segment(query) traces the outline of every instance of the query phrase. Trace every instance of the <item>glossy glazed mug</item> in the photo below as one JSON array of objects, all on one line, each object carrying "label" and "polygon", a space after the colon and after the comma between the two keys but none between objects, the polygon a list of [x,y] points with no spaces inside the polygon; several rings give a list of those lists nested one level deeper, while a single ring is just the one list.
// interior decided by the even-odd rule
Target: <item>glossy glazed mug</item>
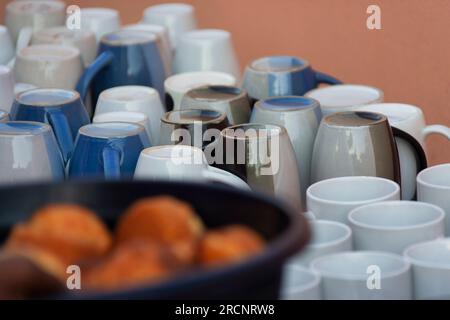
[{"label": "glossy glazed mug", "polygon": [[15,83],[13,71],[8,67],[0,64],[0,109],[10,112],[14,98]]},{"label": "glossy glazed mug", "polygon": [[340,222],[348,225],[348,215],[351,210],[366,204],[377,202],[393,200],[400,200],[400,188],[398,184],[389,179],[374,177],[354,176],[348,177],[341,177],[323,180],[315,183],[307,189],[307,209],[315,215],[317,219],[322,219]]},{"label": "glossy glazed mug", "polygon": [[450,236],[450,163],[438,165],[426,169],[420,172],[417,176],[417,186],[418,200],[436,205],[442,208],[446,213],[446,236]]},{"label": "glossy glazed mug", "polygon": [[0,184],[7,184],[26,183],[40,181],[58,181],[64,179],[64,166],[59,149],[51,128],[48,124],[24,121],[8,121],[3,123],[0,121],[0,161]]},{"label": "glossy glazed mug", "polygon": [[1,25],[0,26],[0,46],[2,49],[0,52],[0,65],[5,65],[9,63],[14,57],[15,52],[15,48],[8,30],[5,26]]},{"label": "glossy glazed mug", "polygon": [[142,151],[139,158],[134,176],[135,179],[158,180],[185,181],[216,182],[227,185],[246,190],[250,190],[247,184],[239,178],[228,172],[208,165],[207,161],[201,149],[195,147],[180,145],[175,146],[160,146],[148,148]]},{"label": "glossy glazed mug", "polygon": [[160,134],[160,118],[164,115],[165,111],[158,92],[152,88],[144,86],[118,86],[101,92],[96,105],[94,117],[102,114],[117,111],[143,112],[147,116],[149,120],[151,143],[152,145],[156,145],[158,143]]},{"label": "glossy glazed mug", "polygon": [[229,74],[220,72],[213,72],[201,71],[199,72],[192,72],[177,74],[170,77],[165,80],[164,85],[166,93],[166,107],[168,111],[180,109],[180,105],[183,97],[189,90],[207,85],[215,85],[236,86],[236,78]]},{"label": "glossy glazed mug", "polygon": [[200,108],[220,111],[227,115],[228,122],[232,125],[247,123],[249,122],[251,109],[250,107],[250,103],[246,90],[233,86],[213,85],[209,85],[189,90],[183,97],[181,101],[180,109]]},{"label": "glossy glazed mug", "polygon": [[450,295],[450,238],[445,238],[432,241],[424,242],[412,245],[404,251],[405,258],[411,263],[413,276],[414,290],[414,299],[448,299]]},{"label": "glossy glazed mug", "polygon": [[80,14],[81,29],[91,31],[95,34],[97,42],[105,35],[109,33],[114,32],[119,30],[121,25],[119,11],[110,8],[94,7],[90,7],[88,8],[81,8]]},{"label": "glossy glazed mug", "polygon": [[[312,261],[311,265],[311,269],[320,274],[322,280],[321,284],[323,299],[328,300],[408,300],[412,299],[411,265],[402,256],[390,253],[371,251],[359,251],[357,252],[343,252],[320,257]],[[371,274],[378,279],[371,281]]]},{"label": "glossy glazed mug", "polygon": [[294,265],[288,265],[284,267],[283,272],[281,291],[280,295],[282,300],[321,300],[320,283],[320,276],[316,273],[306,268],[300,266]]},{"label": "glossy glazed mug", "polygon": [[4,111],[5,110],[0,110],[0,122],[5,122],[10,120],[8,112]]},{"label": "glossy glazed mug", "polygon": [[228,73],[233,75],[236,79],[240,79],[240,69],[239,64],[232,41],[231,35],[228,31],[217,29],[200,29],[187,32],[179,36],[173,64],[173,70],[175,74],[184,72],[205,71],[215,71]]},{"label": "glossy glazed mug", "polygon": [[353,237],[355,250],[374,250],[402,254],[405,249],[411,245],[417,243],[444,237],[445,225],[445,213],[440,207],[422,202],[410,201],[388,201],[365,205],[354,209],[349,214],[348,219],[353,232]]},{"label": "glossy glazed mug", "polygon": [[316,100],[299,96],[287,96],[285,97],[278,97],[261,100],[255,103],[251,116],[250,122],[254,123],[275,124],[285,127],[291,140],[296,156],[301,187],[302,202],[306,204],[306,190],[311,183],[311,161],[314,143],[317,132],[322,116],[319,103]]},{"label": "glossy glazed mug", "polygon": [[243,88],[246,89],[250,97],[254,101],[271,97],[280,96],[302,95],[320,84],[339,84],[340,81],[323,73],[313,70],[308,61],[292,56],[269,56],[254,60],[246,67],[243,82]]},{"label": "glossy glazed mug", "polygon": [[53,129],[65,163],[69,160],[72,154],[75,139],[79,128],[89,123],[89,117],[79,95],[76,91],[57,89],[32,89],[17,95],[11,111],[11,118],[14,120],[34,121],[48,123]]},{"label": "glossy glazed mug", "polygon": [[67,46],[48,44],[50,45],[34,45],[26,47],[18,52],[16,58],[14,68],[16,81],[31,84],[43,88],[56,88],[61,89],[74,90],[81,75],[84,69],[83,63],[81,57],[80,52],[77,48]]},{"label": "glossy glazed mug", "polygon": [[371,86],[352,84],[340,84],[342,85],[337,85],[314,89],[306,93],[305,96],[312,98],[319,101],[323,115],[325,116],[333,113],[347,111],[354,111],[366,105],[383,102],[384,94],[380,89]]},{"label": "glossy glazed mug", "polygon": [[369,112],[356,111],[354,112],[338,112],[324,117],[319,127],[313,150],[311,173],[311,181],[315,182],[330,178],[342,176],[376,176],[390,179],[401,184],[400,163],[395,137],[399,137],[410,146],[414,153],[413,158],[418,172],[427,166],[424,151],[413,137],[395,128],[391,128],[386,117],[381,114]]},{"label": "glossy glazed mug", "polygon": [[119,122],[89,124],[80,128],[76,141],[73,154],[68,166],[68,175],[72,178],[103,178],[107,180],[130,179],[133,177],[136,165],[140,152],[144,149],[151,146],[144,128],[140,124]]}]

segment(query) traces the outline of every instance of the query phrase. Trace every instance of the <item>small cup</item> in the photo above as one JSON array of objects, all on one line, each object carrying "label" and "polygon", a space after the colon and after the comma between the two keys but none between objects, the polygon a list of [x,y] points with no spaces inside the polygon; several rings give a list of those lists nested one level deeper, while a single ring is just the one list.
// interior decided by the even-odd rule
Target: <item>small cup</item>
[{"label": "small cup", "polygon": [[422,202],[404,201],[388,201],[364,205],[354,209],[349,214],[348,219],[353,232],[353,238],[355,250],[372,250],[390,252],[400,254],[409,246],[416,243],[432,240],[439,238],[444,237],[445,223],[445,214],[443,210],[436,206]]},{"label": "small cup", "polygon": [[281,292],[281,299],[286,300],[321,300],[320,285],[320,276],[316,273],[306,268],[295,265],[285,265],[283,272],[283,276]]},{"label": "small cup", "polygon": [[81,8],[81,15],[80,19],[81,23],[81,29],[89,30],[95,33],[97,43],[105,35],[112,32],[118,31],[120,28],[120,20],[119,11],[109,8],[94,7],[92,8]]},{"label": "small cup", "polygon": [[450,163],[444,164],[434,166],[421,171],[417,176],[417,186],[418,200],[436,205],[440,207],[445,211],[447,216],[446,221],[446,228],[445,232],[446,236],[450,236]]},{"label": "small cup", "polygon": [[380,89],[373,87],[364,85],[348,84],[343,84],[341,85],[337,85],[315,89],[306,93],[305,96],[312,98],[319,101],[323,115],[326,116],[332,113],[348,111],[354,111],[365,105],[383,102],[384,94]]},{"label": "small cup", "polygon": [[80,128],[75,145],[73,154],[68,166],[68,175],[72,178],[103,178],[107,180],[130,179],[133,177],[139,155],[142,150],[150,146],[147,135],[143,126],[134,123],[116,122],[89,124]]},{"label": "small cup", "polygon": [[0,109],[10,112],[14,99],[14,94],[15,84],[13,72],[10,68],[6,66],[0,65]]},{"label": "small cup", "polygon": [[335,221],[348,224],[348,213],[353,209],[366,204],[391,200],[400,200],[400,188],[398,184],[388,179],[376,177],[354,176],[349,177],[341,177],[324,180],[311,185],[307,190],[307,208],[314,213],[317,219],[322,219]]},{"label": "small cup", "polygon": [[414,295],[415,299],[449,299],[450,295],[450,238],[446,238],[437,240],[419,243],[411,246],[404,251],[405,258],[411,263],[413,276],[414,290]]},{"label": "small cup", "polygon": [[187,92],[183,97],[181,103],[181,109],[197,108],[201,108],[215,110],[225,113],[230,124],[235,125],[249,122],[251,109],[250,108],[250,103],[246,91],[237,87],[232,86],[214,85],[210,85],[193,89]]},{"label": "small cup", "polygon": [[311,262],[311,269],[320,274],[322,280],[321,284],[323,299],[328,300],[408,300],[412,299],[411,266],[402,256],[390,253],[371,251],[359,251],[357,252],[345,252],[328,255],[316,259]]},{"label": "small cup", "polygon": [[0,110],[0,122],[5,122],[9,121],[10,117],[9,119],[9,115],[8,112],[4,111],[5,110]]},{"label": "small cup", "polygon": [[213,85],[236,86],[236,78],[230,74],[219,72],[213,72],[201,71],[199,72],[192,72],[177,74],[170,77],[165,80],[164,85],[166,93],[166,106],[168,111],[180,109],[180,105],[183,97],[189,90],[207,85]]},{"label": "small cup", "polygon": [[1,25],[0,26],[0,48],[2,48],[0,51],[0,65],[5,65],[11,61],[14,57],[15,51],[14,52],[14,47],[15,47],[13,43],[8,30],[5,26]]}]

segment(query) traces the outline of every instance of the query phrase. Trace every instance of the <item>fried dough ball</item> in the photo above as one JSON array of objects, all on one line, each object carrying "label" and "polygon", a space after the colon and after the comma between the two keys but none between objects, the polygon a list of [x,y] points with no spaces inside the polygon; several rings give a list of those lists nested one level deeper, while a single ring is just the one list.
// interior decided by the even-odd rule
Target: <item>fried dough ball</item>
[{"label": "fried dough ball", "polygon": [[189,264],[193,262],[195,255],[197,242],[203,233],[203,224],[191,206],[184,202],[168,196],[160,196],[139,200],[129,207],[119,221],[116,232],[118,244],[128,241],[138,239],[145,239],[163,245],[168,245],[177,257],[184,263]]},{"label": "fried dough ball", "polygon": [[120,245],[107,257],[98,264],[86,269],[85,276],[82,272],[82,288],[90,290],[101,290],[122,288],[163,279],[177,270],[179,265],[174,256],[162,246],[157,245],[148,241],[130,241]]},{"label": "fried dough ball", "polygon": [[198,256],[198,261],[201,265],[208,266],[224,264],[232,262],[236,262],[255,254],[263,250],[265,244],[261,236],[249,228],[241,225],[233,225],[206,232],[199,245]]},{"label": "fried dough ball", "polygon": [[112,238],[107,228],[103,223],[93,212],[86,208],[77,205],[65,204],[58,204],[44,207],[38,210],[27,223],[15,225],[6,243],[6,248],[25,248],[36,247],[51,253],[67,264],[71,264],[84,259],[101,256],[107,252],[111,246],[112,242]]}]

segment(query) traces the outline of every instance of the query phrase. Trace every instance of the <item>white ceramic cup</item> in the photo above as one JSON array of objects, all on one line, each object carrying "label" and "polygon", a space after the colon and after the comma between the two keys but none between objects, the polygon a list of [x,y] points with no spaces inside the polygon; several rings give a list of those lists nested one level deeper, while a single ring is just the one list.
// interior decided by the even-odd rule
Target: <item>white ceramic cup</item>
[{"label": "white ceramic cup", "polygon": [[0,26],[0,49],[1,47],[0,54],[0,65],[5,65],[9,63],[13,58],[15,53],[14,48],[15,47],[13,43],[8,30],[5,26],[1,25]]},{"label": "white ceramic cup", "polygon": [[286,265],[283,270],[283,275],[281,291],[281,299],[286,300],[321,300],[320,285],[320,276],[316,273],[306,268],[300,266],[294,265]]},{"label": "white ceramic cup", "polygon": [[225,72],[233,75],[236,79],[240,79],[240,69],[237,57],[232,42],[231,35],[228,31],[217,29],[198,29],[182,34],[179,38],[173,64],[173,70],[175,74],[177,73],[199,71],[212,71]]},{"label": "white ceramic cup", "polygon": [[418,200],[436,205],[442,208],[446,213],[446,236],[450,236],[450,163],[438,165],[426,169],[420,172],[417,176],[417,188]]},{"label": "white ceramic cup", "polygon": [[312,90],[306,93],[305,96],[318,100],[321,106],[322,112],[324,116],[337,112],[346,111],[353,111],[364,105],[375,103],[383,102],[384,96],[383,92],[379,89],[371,86],[352,84],[343,84],[341,85],[336,85],[324,87]]},{"label": "white ceramic cup", "polygon": [[401,254],[409,246],[416,243],[444,237],[445,223],[445,214],[443,210],[437,206],[423,202],[407,201],[389,201],[385,202],[373,203],[356,208],[350,212],[348,217],[351,228],[353,232],[354,250],[368,250],[383,251]]},{"label": "white ceramic cup", "polygon": [[326,220],[314,220],[309,222],[309,224],[312,234],[311,240],[301,252],[290,259],[289,264],[300,265],[306,267],[308,267],[312,260],[318,257],[334,253],[348,251],[352,251],[352,231],[347,225],[338,222]]},{"label": "white ceramic cup", "polygon": [[177,74],[170,77],[165,80],[164,85],[166,93],[166,104],[176,110],[180,109],[180,105],[183,95],[189,91],[189,90],[207,85],[219,85],[236,86],[236,78],[230,74],[220,72],[200,71],[198,72],[189,72]]},{"label": "white ceramic cup", "polygon": [[251,190],[243,180],[228,172],[208,165],[205,157],[201,149],[195,147],[182,145],[175,145],[173,146],[158,146],[144,149],[141,153],[137,163],[134,178],[138,179],[188,181],[210,182],[214,181],[242,189]]},{"label": "white ceramic cup", "polygon": [[84,68],[79,50],[73,47],[57,45],[32,45],[23,49],[17,53],[17,55],[14,67],[16,81],[31,84],[43,88],[54,88],[70,90],[74,90]]},{"label": "white ceramic cup", "polygon": [[320,181],[310,186],[307,190],[307,206],[308,210],[313,212],[317,219],[321,219],[337,221],[348,225],[348,213],[355,208],[366,204],[391,200],[400,200],[400,188],[398,184],[388,179],[377,177],[355,176],[349,177],[340,177]]},{"label": "white ceramic cup", "polygon": [[96,35],[97,43],[106,34],[119,30],[121,25],[119,13],[118,11],[110,8],[93,7],[91,8],[81,8],[81,29],[86,29],[92,31]]},{"label": "white ceramic cup", "polygon": [[405,258],[410,262],[412,266],[414,289],[414,295],[415,299],[444,299],[448,300],[450,296],[450,238],[445,238],[432,241],[424,242],[412,245],[404,251]]},{"label": "white ceramic cup", "polygon": [[329,255],[318,258],[312,261],[311,265],[311,269],[320,274],[321,278],[322,298],[328,300],[408,300],[412,298],[411,265],[402,256],[390,253],[373,251],[359,251],[357,252],[343,252]]},{"label": "white ceramic cup", "polygon": [[0,110],[0,123],[5,122],[10,120],[9,115],[9,113],[3,110]]},{"label": "white ceramic cup", "polygon": [[168,28],[171,42],[175,49],[177,45],[178,39],[180,35],[186,32],[197,28],[197,22],[195,16],[194,7],[190,5],[182,3],[169,3],[165,4],[160,4],[151,6],[145,9],[143,16],[143,22],[145,23],[161,25]]},{"label": "white ceramic cup", "polygon": [[158,93],[155,89],[144,86],[119,86],[103,91],[99,96],[95,110],[95,116],[114,111],[127,111],[142,112],[148,116],[150,128],[151,144],[154,145],[159,141],[160,121],[161,117],[164,115],[165,111]]},{"label": "white ceramic cup", "polygon": [[14,90],[15,84],[13,72],[9,67],[0,64],[0,109],[9,112],[11,111],[12,104],[14,100]]},{"label": "white ceramic cup", "polygon": [[115,122],[119,122],[136,123],[142,125],[145,129],[149,138],[149,141],[151,141],[151,134],[150,123],[147,115],[141,112],[131,111],[117,111],[113,112],[110,112],[99,114],[93,117],[92,123]]}]

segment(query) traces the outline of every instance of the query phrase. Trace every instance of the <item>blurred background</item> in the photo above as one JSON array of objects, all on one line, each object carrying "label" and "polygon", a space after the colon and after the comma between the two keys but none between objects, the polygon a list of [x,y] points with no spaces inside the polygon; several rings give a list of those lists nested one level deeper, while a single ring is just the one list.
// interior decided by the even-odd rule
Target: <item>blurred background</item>
[{"label": "blurred background", "polygon": [[[252,59],[266,55],[281,54],[298,56],[310,61],[313,67],[336,76],[344,82],[365,84],[378,87],[385,91],[385,102],[402,102],[417,105],[424,110],[428,124],[438,123],[450,126],[450,40],[450,0],[313,0],[187,0],[182,2],[194,5],[200,28],[219,28],[229,30],[233,35],[234,43],[242,68]],[[75,4],[81,7],[110,7],[120,10],[123,25],[139,21],[145,8],[153,4],[174,1],[131,0],[65,0],[67,5]],[[450,162],[450,143],[440,136],[432,136],[427,140],[431,164]],[[371,3],[381,7],[381,30],[369,30],[366,26],[367,15],[366,10]],[[4,8],[8,0],[0,0],[0,17],[3,22]]]}]

